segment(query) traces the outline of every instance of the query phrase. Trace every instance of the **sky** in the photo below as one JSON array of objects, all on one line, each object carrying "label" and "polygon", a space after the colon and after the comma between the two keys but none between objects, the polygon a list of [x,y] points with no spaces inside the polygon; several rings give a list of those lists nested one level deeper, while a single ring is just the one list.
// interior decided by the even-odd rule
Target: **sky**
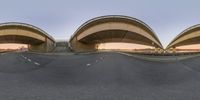
[{"label": "sky", "polygon": [[38,27],[47,32],[57,40],[69,40],[70,36],[74,33],[79,26],[90,19],[100,16],[107,15],[124,15],[136,18],[143,21],[151,27],[154,31],[164,46],[165,48],[168,43],[180,33],[187,28],[196,24],[200,24],[200,14],[199,12],[200,8],[199,3],[200,5],[200,0],[1,0],[0,7],[0,23],[9,22],[19,22],[28,23]]}]

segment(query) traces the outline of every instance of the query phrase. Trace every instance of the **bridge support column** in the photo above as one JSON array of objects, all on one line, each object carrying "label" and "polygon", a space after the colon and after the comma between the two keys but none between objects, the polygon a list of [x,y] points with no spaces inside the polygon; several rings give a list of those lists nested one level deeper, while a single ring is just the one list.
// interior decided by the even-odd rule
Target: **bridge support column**
[{"label": "bridge support column", "polygon": [[176,47],[173,47],[172,49],[172,53],[176,53],[177,51],[176,52]]},{"label": "bridge support column", "polygon": [[41,53],[45,52],[48,53],[46,52],[51,52],[54,48],[55,47],[55,43],[50,40],[46,37],[45,42],[39,45],[28,45],[29,51],[34,52],[43,52]]},{"label": "bridge support column", "polygon": [[82,43],[78,41],[75,39],[74,39],[70,42],[71,44],[70,45],[72,50],[76,52],[85,52],[92,51],[96,51],[97,47],[96,49],[96,44],[90,44]]},{"label": "bridge support column", "polygon": [[160,49],[161,48],[155,48],[155,53],[159,53]]}]

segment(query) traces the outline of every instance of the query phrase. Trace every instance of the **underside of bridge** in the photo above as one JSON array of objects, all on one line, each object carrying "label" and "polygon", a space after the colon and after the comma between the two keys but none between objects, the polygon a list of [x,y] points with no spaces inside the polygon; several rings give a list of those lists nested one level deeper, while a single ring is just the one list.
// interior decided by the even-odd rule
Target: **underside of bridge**
[{"label": "underside of bridge", "polygon": [[114,42],[119,43],[131,43],[145,45],[154,47],[160,49],[162,49],[162,46],[159,40],[151,28],[143,22],[137,19],[131,17],[115,15],[111,15],[113,16],[103,16],[92,19],[81,25],[71,38],[69,43],[72,50],[76,52],[93,51],[97,50],[97,46],[98,44]]},{"label": "underside of bridge", "polygon": [[4,23],[0,24],[0,43],[16,43],[27,44],[29,48],[28,47],[29,51],[36,52],[48,52],[52,51],[55,45],[55,41],[52,37],[42,30],[32,25],[27,24],[23,23],[12,22],[10,23]]},{"label": "underside of bridge", "polygon": [[171,49],[172,50],[178,47],[183,46],[189,45],[200,44],[200,25],[195,25],[185,30],[181,33],[171,42],[170,43],[167,47],[166,49],[169,50]]}]

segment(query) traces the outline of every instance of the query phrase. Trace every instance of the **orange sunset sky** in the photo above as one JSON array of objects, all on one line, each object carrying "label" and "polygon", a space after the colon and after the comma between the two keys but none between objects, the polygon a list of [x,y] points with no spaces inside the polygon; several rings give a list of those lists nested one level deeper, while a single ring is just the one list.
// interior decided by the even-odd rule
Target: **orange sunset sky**
[{"label": "orange sunset sky", "polygon": [[[101,49],[142,49],[151,48],[153,47],[142,45],[137,44],[125,43],[107,43],[103,44],[100,44],[98,48]],[[28,47],[27,44],[16,44],[11,43],[7,44],[0,44],[0,49],[18,49],[22,47],[28,48],[26,47]],[[177,47],[177,49],[200,49],[200,44],[196,44],[194,45],[190,45]]]},{"label": "orange sunset sky", "polygon": [[27,45],[25,44],[14,44],[11,43],[7,44],[0,44],[0,49],[20,49],[18,48],[23,47],[27,48]]}]

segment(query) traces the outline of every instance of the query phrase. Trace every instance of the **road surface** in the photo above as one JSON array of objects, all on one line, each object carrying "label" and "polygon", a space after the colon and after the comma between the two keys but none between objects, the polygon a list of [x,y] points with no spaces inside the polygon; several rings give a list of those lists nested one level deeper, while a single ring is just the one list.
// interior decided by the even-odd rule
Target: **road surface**
[{"label": "road surface", "polygon": [[[117,53],[100,53],[69,55],[47,55],[28,53],[2,53],[0,56],[0,100],[199,100],[200,98],[200,61],[200,57],[195,57],[182,60],[174,59],[176,60],[159,61],[159,59],[155,60],[149,60],[136,57],[129,56]],[[166,59],[170,59],[169,57]]]}]

